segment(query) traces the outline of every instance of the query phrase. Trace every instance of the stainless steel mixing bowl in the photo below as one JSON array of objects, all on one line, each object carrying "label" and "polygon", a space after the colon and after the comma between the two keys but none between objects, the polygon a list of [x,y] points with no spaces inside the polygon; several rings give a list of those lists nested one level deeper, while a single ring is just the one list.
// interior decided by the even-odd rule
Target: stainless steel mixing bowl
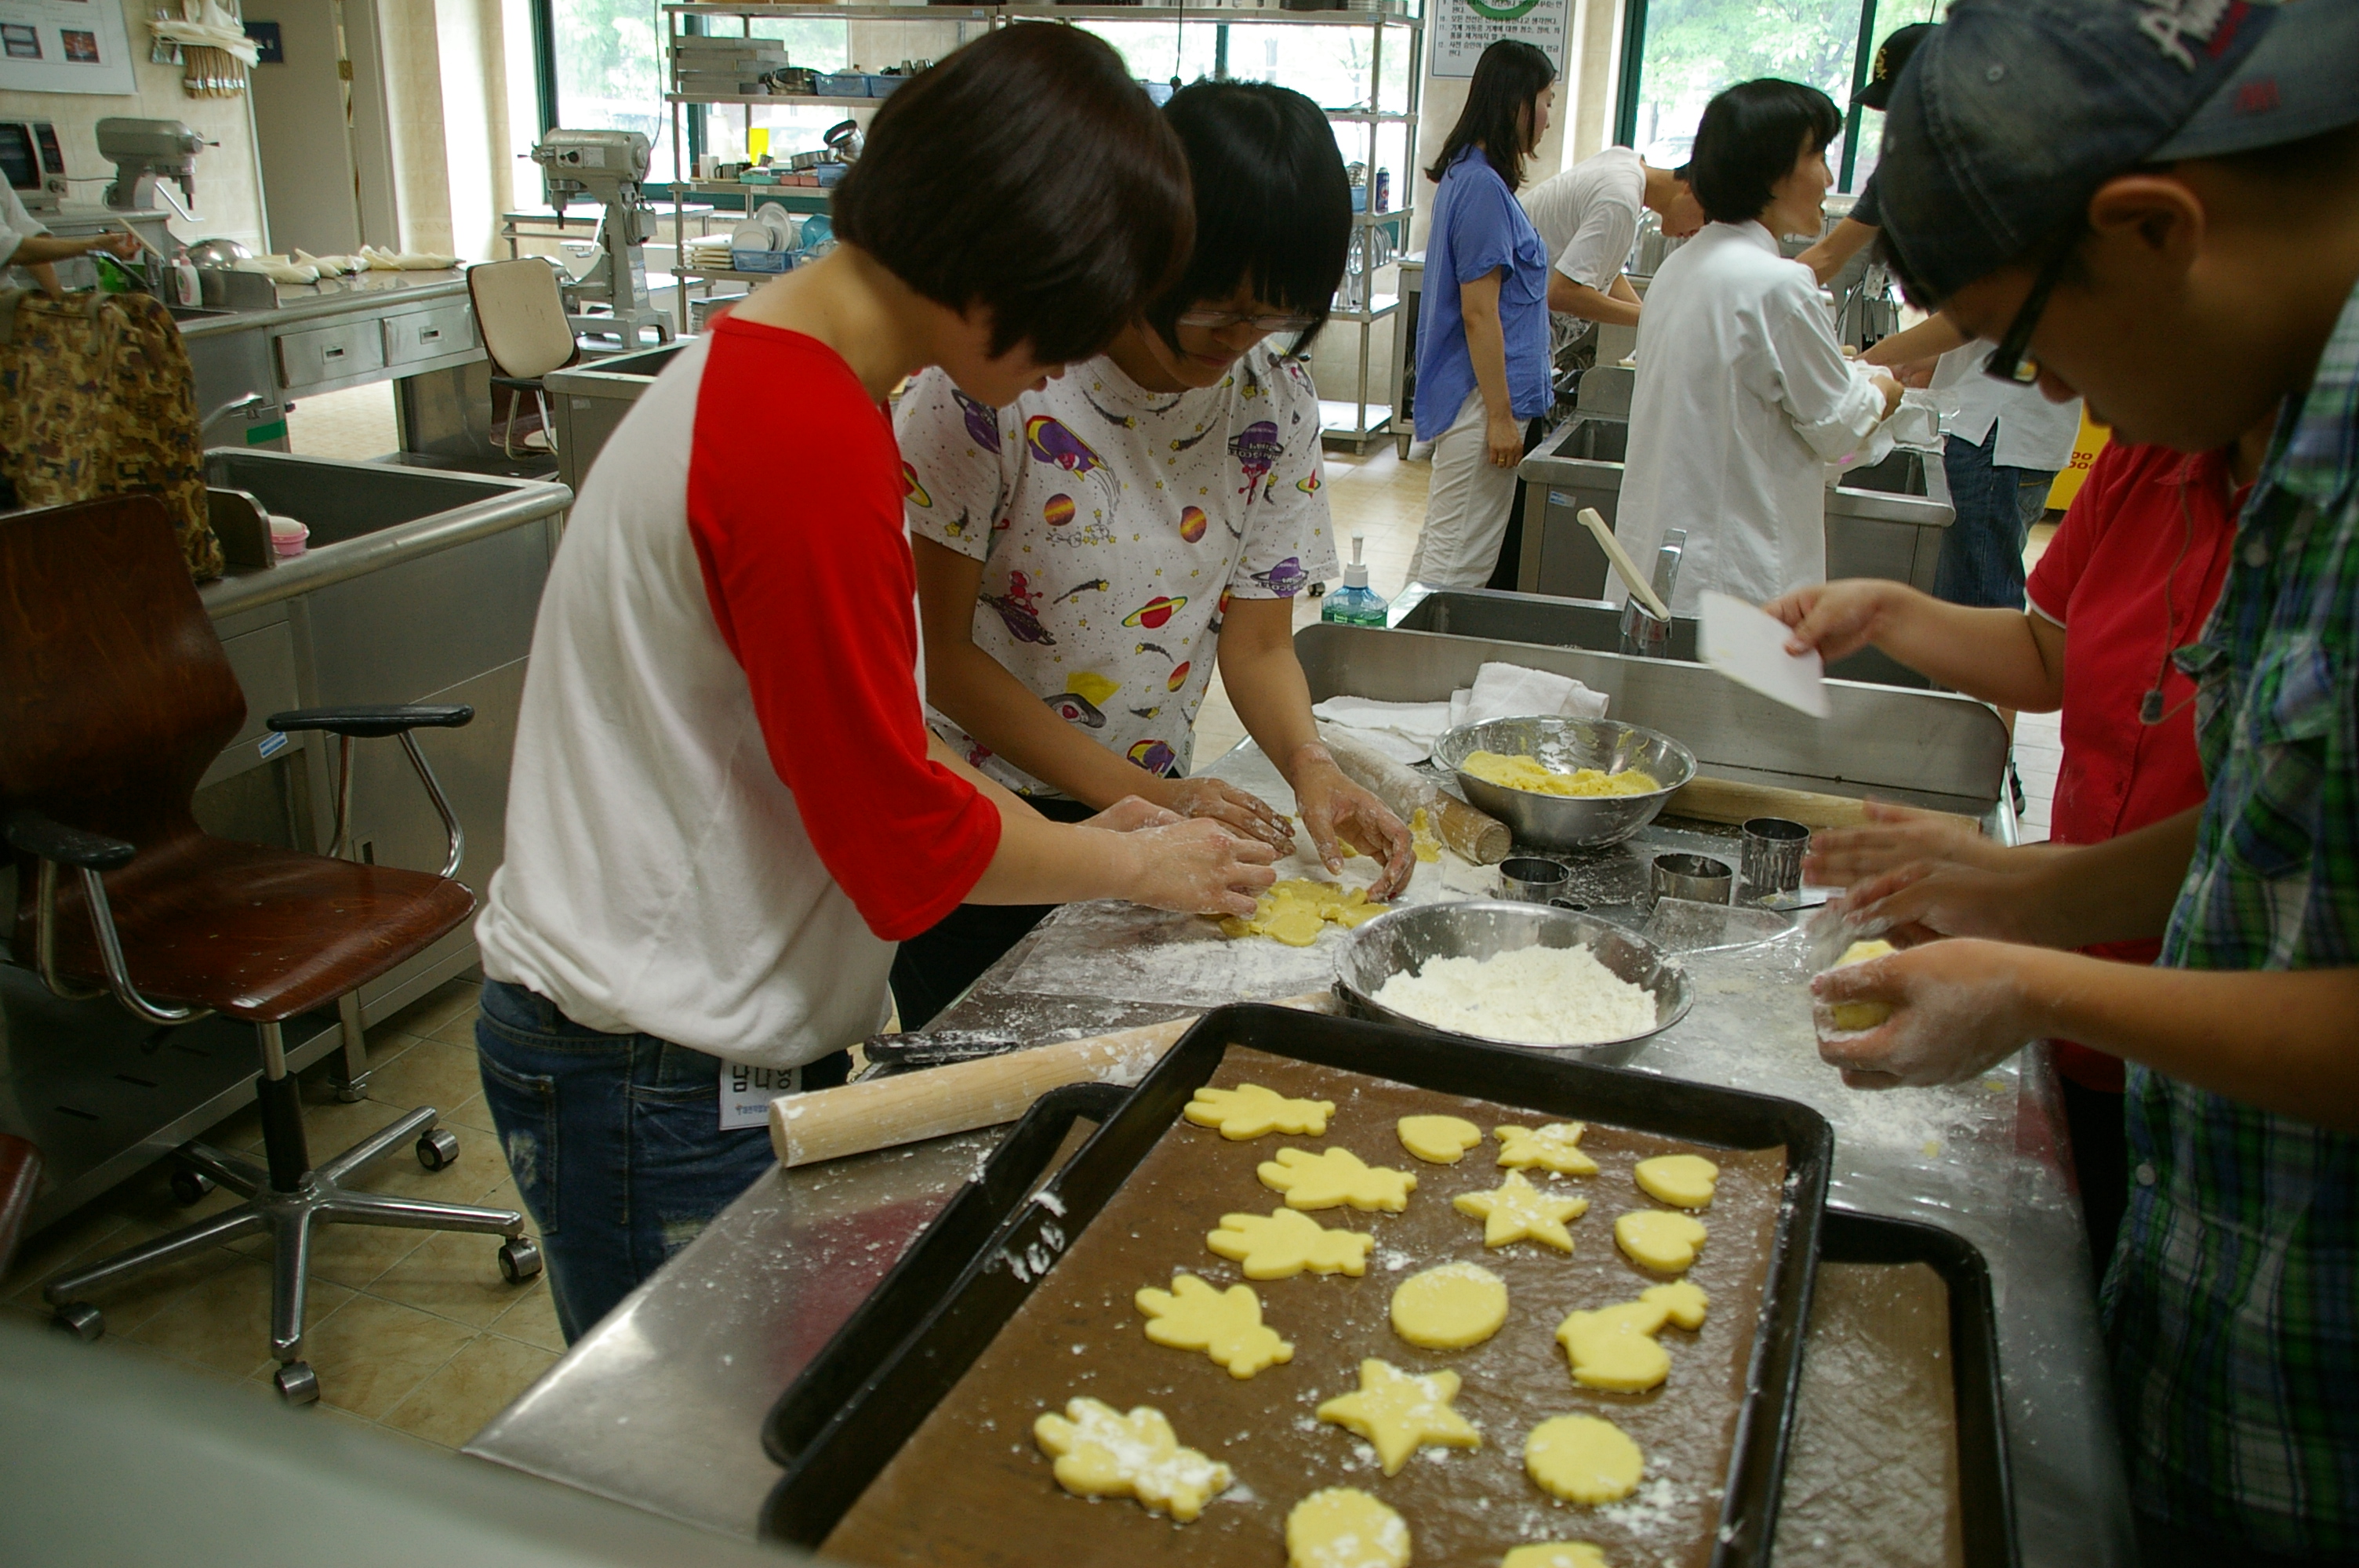
[{"label": "stainless steel mixing bowl", "polygon": [[[1508,825],[1518,843],[1561,849],[1605,846],[1625,839],[1656,818],[1672,793],[1694,778],[1697,764],[1693,753],[1681,742],[1658,731],[1609,719],[1514,718],[1461,726],[1445,733],[1434,746],[1433,761],[1454,773],[1468,802]],[[1549,769],[1568,772],[1587,766],[1610,773],[1637,767],[1658,780],[1662,787],[1649,794],[1614,796],[1557,796],[1505,788],[1466,773],[1464,759],[1478,751],[1532,757]]]},{"label": "stainless steel mixing bowl", "polygon": [[1683,1019],[1693,1001],[1691,980],[1678,961],[1648,939],[1595,916],[1558,908],[1501,901],[1410,905],[1379,917],[1351,934],[1337,956],[1337,985],[1349,1011],[1356,1015],[1446,1034],[1457,1034],[1390,1010],[1374,1000],[1386,982],[1399,973],[1421,973],[1427,960],[1462,956],[1482,959],[1530,946],[1563,948],[1587,944],[1608,970],[1653,994],[1657,1019],[1648,1030],[1625,1038],[1578,1046],[1537,1046],[1519,1042],[1491,1041],[1616,1065],[1628,1060],[1647,1039]]}]

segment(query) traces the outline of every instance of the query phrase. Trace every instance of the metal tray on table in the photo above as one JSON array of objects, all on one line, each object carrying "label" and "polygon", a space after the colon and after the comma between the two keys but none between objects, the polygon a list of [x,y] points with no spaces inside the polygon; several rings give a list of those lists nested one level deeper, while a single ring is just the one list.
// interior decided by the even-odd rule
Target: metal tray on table
[{"label": "metal tray on table", "polygon": [[1798,1103],[1367,1022],[1245,1004],[1214,1010],[1194,1025],[1050,1180],[1033,1190],[1076,1116],[1105,1115],[1103,1095],[1045,1098],[777,1402],[764,1429],[765,1449],[787,1469],[762,1510],[763,1537],[816,1551],[1159,1141],[1234,1046],[1430,1089],[1701,1143],[1756,1149],[1785,1145],[1787,1175],[1770,1243],[1712,1562],[1719,1568],[1767,1561],[1793,1413],[1832,1149],[1832,1133],[1820,1114]]}]

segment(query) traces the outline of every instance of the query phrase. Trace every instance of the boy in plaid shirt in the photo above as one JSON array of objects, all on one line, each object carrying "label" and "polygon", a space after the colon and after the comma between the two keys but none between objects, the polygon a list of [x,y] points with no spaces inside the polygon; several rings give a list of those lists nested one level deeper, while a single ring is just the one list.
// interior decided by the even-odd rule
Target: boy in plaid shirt
[{"label": "boy in plaid shirt", "polygon": [[[2339,0],[2250,8],[2239,0],[1961,0],[1897,82],[1879,170],[1887,251],[1913,295],[1996,347],[1988,372],[2082,396],[2125,438],[2202,451],[2278,410],[2274,441],[2244,514],[2219,607],[2200,640],[2172,656],[2197,682],[2197,728],[2212,796],[2203,808],[2012,873],[1910,867],[1853,891],[1853,916],[1893,924],[1907,950],[1816,979],[1823,1055],[1859,1087],[1957,1081],[2044,1035],[2082,1041],[2125,1058],[2131,1204],[2103,1292],[2142,1557],[2149,1563],[2348,1562],[2359,1557],[2359,6]],[[2058,949],[2161,934],[2164,952],[2150,970]],[[1890,1022],[1863,1033],[1834,1032],[1824,1010],[1849,1000],[1892,1003]],[[2141,718],[2161,719],[2159,671]]]}]

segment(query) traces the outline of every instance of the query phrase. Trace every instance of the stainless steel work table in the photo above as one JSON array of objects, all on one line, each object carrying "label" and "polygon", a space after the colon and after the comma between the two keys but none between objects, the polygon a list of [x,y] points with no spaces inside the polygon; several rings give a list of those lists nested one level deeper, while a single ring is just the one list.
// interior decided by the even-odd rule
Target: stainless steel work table
[{"label": "stainless steel work table", "polygon": [[[1690,956],[1701,998],[1690,1018],[1648,1044],[1632,1066],[1801,1098],[1828,1113],[1837,1128],[1835,1203],[1945,1226],[1974,1242],[1991,1264],[1996,1289],[2020,1540],[2027,1564],[2104,1564],[2131,1562],[2127,1512],[2081,1226],[2058,1141],[2060,1123],[2052,1071],[2036,1051],[1965,1088],[1873,1097],[1851,1093],[1816,1059],[1793,940]],[[675,1518],[747,1536],[778,1470],[763,1455],[758,1431],[771,1403],[960,1184],[976,1173],[1001,1134],[994,1130],[764,1176],[697,1239],[478,1435],[466,1452]],[[1016,1024],[1038,1039],[1167,1018],[1185,1009],[1127,999],[1024,990],[1025,978],[1080,971],[1093,954],[1182,918],[1091,904],[1043,927],[993,968],[943,1024]],[[1291,797],[1250,742],[1209,769],[1283,805]],[[1693,846],[1699,834],[1655,829],[1660,843]],[[1271,968],[1266,985],[1294,983]]]}]

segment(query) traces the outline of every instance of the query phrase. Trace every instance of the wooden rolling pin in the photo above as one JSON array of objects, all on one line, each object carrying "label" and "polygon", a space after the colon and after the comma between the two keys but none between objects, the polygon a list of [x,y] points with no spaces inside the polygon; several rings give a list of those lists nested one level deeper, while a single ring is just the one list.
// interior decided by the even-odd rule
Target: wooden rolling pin
[{"label": "wooden rolling pin", "polygon": [[1866,822],[1864,801],[1848,797],[1700,776],[1670,796],[1663,814],[1723,824],[1739,824],[1756,816],[1778,816],[1814,828],[1856,827]]},{"label": "wooden rolling pin", "polygon": [[[790,1168],[1014,1121],[1041,1095],[1062,1085],[1093,1081],[1136,1085],[1200,1016],[1189,1015],[1163,1022],[777,1099],[770,1108],[768,1130],[780,1165]],[[1332,992],[1320,991],[1281,1000],[1276,1005],[1321,1011],[1332,1003]]]},{"label": "wooden rolling pin", "polygon": [[1345,775],[1373,793],[1406,823],[1417,808],[1424,807],[1440,842],[1468,860],[1478,865],[1494,865],[1506,859],[1512,848],[1512,832],[1496,819],[1443,792],[1432,781],[1333,725],[1319,725],[1321,738]]}]

